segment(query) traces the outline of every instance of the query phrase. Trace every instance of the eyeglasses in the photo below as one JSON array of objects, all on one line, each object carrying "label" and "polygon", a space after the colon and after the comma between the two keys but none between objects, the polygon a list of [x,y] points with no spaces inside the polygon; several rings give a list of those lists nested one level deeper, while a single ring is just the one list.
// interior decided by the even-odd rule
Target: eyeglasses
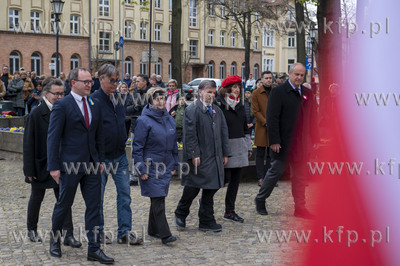
[{"label": "eyeglasses", "polygon": [[50,91],[47,91],[50,93],[58,97],[62,96],[62,98],[65,94],[62,92],[63,93],[56,92],[58,93],[54,93]]},{"label": "eyeglasses", "polygon": [[94,83],[94,81],[92,80],[74,80],[77,81],[82,82],[87,86],[95,84]]},{"label": "eyeglasses", "polygon": [[117,84],[118,82],[118,78],[117,80],[111,79],[106,79],[112,84]]}]

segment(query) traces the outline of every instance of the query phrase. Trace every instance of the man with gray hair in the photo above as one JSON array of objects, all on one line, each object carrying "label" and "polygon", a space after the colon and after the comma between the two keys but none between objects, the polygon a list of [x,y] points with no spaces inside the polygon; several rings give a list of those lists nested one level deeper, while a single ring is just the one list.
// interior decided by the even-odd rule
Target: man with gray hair
[{"label": "man with gray hair", "polygon": [[211,231],[218,232],[222,230],[222,226],[216,222],[214,217],[213,200],[213,196],[218,190],[224,186],[224,166],[228,161],[228,157],[230,153],[228,134],[228,129],[225,118],[220,108],[213,104],[216,91],[216,83],[211,80],[204,80],[199,85],[199,100],[188,106],[185,110],[183,120],[183,162],[188,164],[190,169],[188,174],[182,176],[182,184],[184,187],[182,196],[175,211],[175,223],[178,228],[183,229],[186,227],[186,218],[189,214],[192,202],[202,188],[202,194],[199,211],[199,230],[204,231]]},{"label": "man with gray hair", "polygon": [[[119,72],[117,68],[110,64],[104,64],[99,71],[100,89],[92,94],[92,98],[97,100],[101,105],[103,120],[105,155],[105,162],[106,166],[112,165],[117,166],[117,170],[110,173],[116,186],[117,194],[118,243],[135,245],[143,243],[142,239],[137,238],[131,231],[132,227],[132,211],[130,205],[131,201],[129,179],[129,165],[125,150],[125,145],[127,138],[127,134],[125,126],[125,108],[121,95],[117,95],[116,89],[118,82]],[[101,220],[100,225],[100,231],[104,233],[104,221],[103,206],[105,189],[108,177],[108,173],[104,171],[101,176],[102,180],[100,215]],[[110,244],[111,241],[104,234],[100,234],[102,242]]]}]

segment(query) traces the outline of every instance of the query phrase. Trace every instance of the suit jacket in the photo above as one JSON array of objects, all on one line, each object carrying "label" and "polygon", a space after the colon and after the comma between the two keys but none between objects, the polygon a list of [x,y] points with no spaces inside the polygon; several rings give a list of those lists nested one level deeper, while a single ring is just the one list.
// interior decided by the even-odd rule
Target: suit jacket
[{"label": "suit jacket", "polygon": [[89,129],[87,129],[83,115],[71,93],[65,97],[55,102],[50,118],[50,123],[48,132],[47,145],[48,166],[46,170],[60,170],[65,173],[65,164],[69,165],[81,163],[79,172],[84,172],[83,164],[88,165],[91,160],[94,164],[104,162],[104,151],[103,128],[101,110],[101,105],[95,99],[87,102],[92,114],[92,119]]},{"label": "suit jacket", "polygon": [[[47,168],[47,135],[50,117],[50,111],[45,102],[41,102],[41,104],[31,112],[26,121],[23,142],[23,166],[24,174],[26,178],[25,181],[32,184],[32,186],[43,188],[55,188],[59,186],[50,175],[46,168]],[[38,178],[33,181],[29,181],[28,176],[34,176]]]},{"label": "suit jacket", "polygon": [[269,144],[281,144],[281,149],[279,153],[271,152],[271,158],[283,160],[287,159],[290,154],[290,161],[297,161],[304,160],[312,149],[312,145],[318,142],[319,135],[317,126],[316,107],[315,98],[311,90],[301,86],[301,96],[297,94],[288,81],[284,82],[286,83],[272,89],[268,103],[266,118],[267,116],[267,128],[269,140]]}]

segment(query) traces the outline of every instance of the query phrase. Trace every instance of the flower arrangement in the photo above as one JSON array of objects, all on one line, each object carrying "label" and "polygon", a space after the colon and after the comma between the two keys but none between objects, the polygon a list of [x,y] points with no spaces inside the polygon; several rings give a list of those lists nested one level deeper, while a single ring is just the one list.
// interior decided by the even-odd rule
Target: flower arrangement
[{"label": "flower arrangement", "polygon": [[24,130],[24,127],[17,127],[19,128],[15,127],[7,128],[9,127],[5,128],[0,128],[0,131],[4,131],[15,132],[22,132],[23,134]]}]

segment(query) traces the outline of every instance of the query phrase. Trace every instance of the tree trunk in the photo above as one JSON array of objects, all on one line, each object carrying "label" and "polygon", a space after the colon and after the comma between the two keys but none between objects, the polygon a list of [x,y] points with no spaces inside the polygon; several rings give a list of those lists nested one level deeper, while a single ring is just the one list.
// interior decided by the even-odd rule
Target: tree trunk
[{"label": "tree trunk", "polygon": [[245,80],[247,81],[249,77],[250,71],[250,57],[251,39],[252,29],[251,16],[251,12],[244,14],[245,18],[244,25],[245,32],[242,34],[247,37],[244,39],[245,47]]},{"label": "tree trunk", "polygon": [[182,88],[182,65],[181,38],[181,34],[182,12],[182,4],[181,0],[172,0],[172,11],[171,42],[171,74],[172,78],[177,80],[179,88]]},{"label": "tree trunk", "polygon": [[297,62],[304,64],[302,65],[306,65],[306,61],[305,40],[305,29],[302,28],[301,25],[304,24],[304,5],[296,1],[295,6],[296,18],[296,22],[299,27],[296,33],[296,37],[297,57]]}]

